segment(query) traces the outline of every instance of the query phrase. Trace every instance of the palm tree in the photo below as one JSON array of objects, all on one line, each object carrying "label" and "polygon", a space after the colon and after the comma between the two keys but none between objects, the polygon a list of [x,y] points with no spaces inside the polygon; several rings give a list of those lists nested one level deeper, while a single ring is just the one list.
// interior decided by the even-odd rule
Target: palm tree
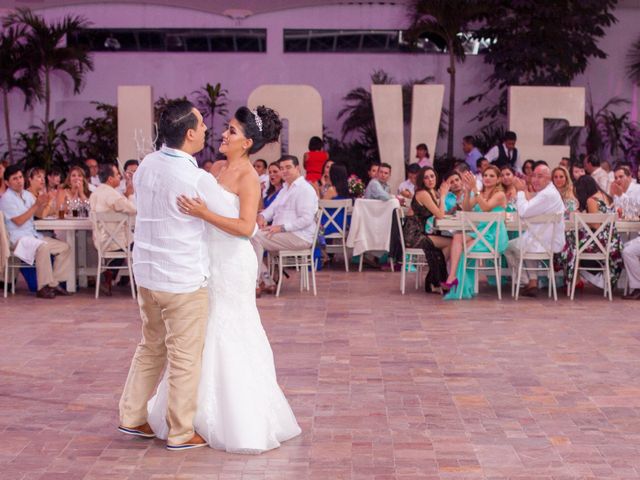
[{"label": "palm tree", "polygon": [[26,43],[32,63],[38,72],[38,80],[44,83],[45,125],[49,125],[51,95],[50,76],[53,71],[60,71],[65,73],[72,79],[74,86],[74,93],[79,93],[83,85],[84,76],[87,71],[93,70],[93,62],[87,47],[64,44],[65,39],[72,37],[91,24],[81,16],[66,15],[62,20],[48,24],[43,17],[32,13],[30,9],[18,9],[6,17],[4,24],[8,26],[15,25],[25,28]]},{"label": "palm tree", "polygon": [[456,62],[464,62],[466,57],[462,34],[469,30],[471,24],[482,19],[484,15],[485,7],[479,2],[472,0],[412,0],[408,11],[411,22],[410,35],[414,40],[425,34],[430,34],[439,37],[444,41],[449,58],[449,66],[447,70],[450,76],[448,118],[447,156],[453,159],[453,152],[455,116],[456,70]]},{"label": "palm tree", "polygon": [[13,90],[18,90],[22,92],[25,98],[25,108],[29,108],[38,92],[37,85],[33,81],[33,76],[30,71],[30,66],[24,52],[25,48],[23,43],[24,29],[17,27],[8,27],[0,35],[0,90],[2,94],[6,138],[9,159],[11,163],[15,163],[10,124],[9,106],[8,97]]},{"label": "palm tree", "polygon": [[640,36],[634,43],[631,48],[627,55],[627,71],[629,78],[637,84],[640,85]]},{"label": "palm tree", "polygon": [[196,95],[196,103],[197,107],[201,112],[205,120],[209,122],[207,133],[207,140],[207,149],[213,153],[215,149],[212,143],[215,142],[214,127],[215,114],[223,116],[227,115],[227,90],[221,88],[220,82],[214,86],[208,83],[192,93]]}]

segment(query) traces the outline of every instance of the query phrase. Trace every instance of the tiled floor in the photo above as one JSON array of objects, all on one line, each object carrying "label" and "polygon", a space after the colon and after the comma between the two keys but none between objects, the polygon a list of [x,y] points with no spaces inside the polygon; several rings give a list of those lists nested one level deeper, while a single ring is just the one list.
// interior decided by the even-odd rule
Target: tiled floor
[{"label": "tiled floor", "polygon": [[117,433],[117,403],[139,333],[137,308],[124,289],[113,297],[96,300],[86,291],[67,299],[39,300],[23,292],[0,303],[0,478],[4,480],[155,479],[274,479],[517,479],[640,478],[640,319],[638,302],[606,301],[594,290],[581,294],[574,303],[561,296],[558,304],[545,298],[496,301],[494,290],[484,287],[481,296],[473,301],[447,302],[409,287],[407,295],[399,295],[399,273],[361,272],[320,271],[317,297],[299,293],[295,277],[287,281],[282,298],[264,297],[258,302],[275,355],[279,378],[304,433],[279,449],[259,456],[232,455],[207,449],[176,453],[165,452],[160,441],[139,441]]}]

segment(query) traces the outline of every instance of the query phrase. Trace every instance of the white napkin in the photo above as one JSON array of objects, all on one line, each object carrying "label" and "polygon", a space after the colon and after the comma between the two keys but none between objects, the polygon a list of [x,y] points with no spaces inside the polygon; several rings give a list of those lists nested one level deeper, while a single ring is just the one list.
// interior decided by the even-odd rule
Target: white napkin
[{"label": "white napkin", "polygon": [[37,249],[45,242],[37,237],[26,236],[19,239],[17,244],[14,250],[14,255],[29,265],[33,265],[35,258]]}]

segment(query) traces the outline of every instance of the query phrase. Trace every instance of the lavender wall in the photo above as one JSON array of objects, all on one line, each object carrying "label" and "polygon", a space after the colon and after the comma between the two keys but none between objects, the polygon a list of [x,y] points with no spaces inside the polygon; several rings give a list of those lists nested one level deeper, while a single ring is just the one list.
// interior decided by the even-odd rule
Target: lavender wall
[{"label": "lavender wall", "polygon": [[[58,18],[67,13],[81,14],[91,20],[95,27],[182,27],[205,28],[253,27],[269,29],[267,54],[198,53],[94,53],[95,70],[88,75],[85,88],[80,95],[73,96],[71,83],[61,76],[54,79],[52,117],[66,117],[72,126],[94,111],[90,101],[115,103],[117,85],[151,84],[156,96],[166,95],[173,97],[187,94],[208,82],[219,82],[228,89],[230,111],[245,103],[251,91],[261,84],[307,84],[316,88],[323,98],[324,122],[333,134],[339,134],[338,111],[344,106],[342,98],[351,88],[369,85],[369,76],[376,69],[383,69],[400,81],[432,75],[437,83],[447,84],[447,57],[443,55],[373,54],[283,54],[282,33],[283,28],[403,28],[407,23],[404,7],[389,5],[356,5],[304,8],[259,15],[239,21],[216,15],[190,10],[158,6],[106,5],[94,4],[69,8],[48,9],[39,11],[48,19]],[[575,81],[574,85],[590,86],[595,104],[600,105],[614,94],[630,99],[635,95],[634,114],[637,118],[637,101],[638,91],[624,75],[624,56],[637,35],[637,26],[640,22],[640,9],[617,10],[618,23],[610,29],[601,46],[610,55],[607,60],[594,61],[586,73]],[[470,57],[459,69],[456,139],[476,131],[481,125],[469,122],[477,108],[463,107],[462,100],[483,87],[482,82],[489,72],[480,57]],[[11,100],[13,131],[19,131],[42,117],[42,109],[22,113],[20,96],[14,95]],[[438,145],[440,152],[446,147],[441,140]],[[463,154],[457,145],[457,155]]]}]

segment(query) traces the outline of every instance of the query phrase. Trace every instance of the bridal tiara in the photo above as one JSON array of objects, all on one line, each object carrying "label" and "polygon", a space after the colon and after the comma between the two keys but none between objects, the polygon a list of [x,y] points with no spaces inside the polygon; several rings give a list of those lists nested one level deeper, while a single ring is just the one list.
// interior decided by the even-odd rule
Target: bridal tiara
[{"label": "bridal tiara", "polygon": [[254,116],[255,122],[257,126],[259,131],[262,132],[263,128],[263,125],[262,120],[258,114],[256,110],[253,110],[251,111]]}]

